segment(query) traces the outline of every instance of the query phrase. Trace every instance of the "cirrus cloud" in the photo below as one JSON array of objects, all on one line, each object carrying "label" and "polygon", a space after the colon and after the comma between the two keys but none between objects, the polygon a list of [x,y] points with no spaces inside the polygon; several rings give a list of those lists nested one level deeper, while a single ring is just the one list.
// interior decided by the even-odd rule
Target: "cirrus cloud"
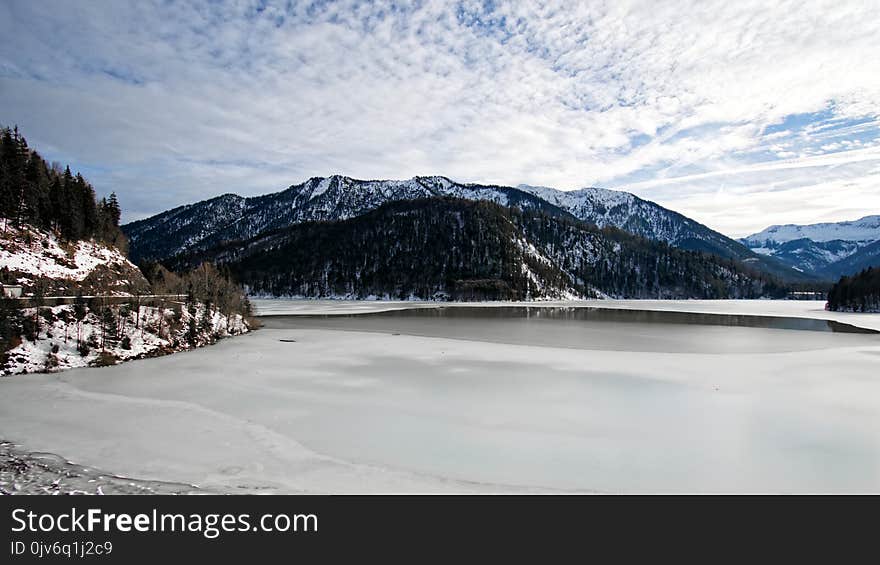
[{"label": "cirrus cloud", "polygon": [[248,0],[212,2],[35,2],[11,0],[0,7],[0,123],[18,123],[35,146],[51,158],[73,163],[103,192],[118,191],[129,220],[228,191],[248,195],[277,190],[310,176],[337,173],[363,178],[402,178],[420,174],[443,174],[464,181],[547,185],[565,189],[594,185],[625,189],[679,210],[731,235],[745,235],[770,223],[843,219],[880,210],[880,157],[880,9],[865,2],[530,2],[261,2]]}]

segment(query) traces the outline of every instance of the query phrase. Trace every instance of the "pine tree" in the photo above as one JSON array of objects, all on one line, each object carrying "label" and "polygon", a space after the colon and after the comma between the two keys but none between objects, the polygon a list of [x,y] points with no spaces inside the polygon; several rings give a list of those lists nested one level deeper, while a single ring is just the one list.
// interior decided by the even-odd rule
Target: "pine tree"
[{"label": "pine tree", "polygon": [[89,238],[95,236],[98,226],[97,210],[95,193],[93,188],[78,172],[75,183],[82,212],[82,227],[81,238]]},{"label": "pine tree", "polygon": [[18,218],[18,211],[21,200],[21,188],[23,181],[23,165],[20,152],[17,128],[14,132],[8,128],[4,128],[0,140],[0,214],[4,219],[4,232],[9,221],[16,222]]},{"label": "pine tree", "polygon": [[111,193],[107,202],[107,209],[109,213],[113,227],[119,227],[121,218],[121,209],[115,192],[111,192]]},{"label": "pine tree", "polygon": [[51,182],[49,189],[49,207],[50,211],[49,218],[49,229],[60,231],[62,227],[63,217],[67,207],[64,198],[64,191],[61,178],[56,174]]},{"label": "pine tree", "polygon": [[25,175],[25,192],[23,198],[22,220],[41,228],[47,227],[48,219],[50,213],[48,203],[48,179],[46,175],[44,160],[34,151],[28,160]]},{"label": "pine tree", "polygon": [[25,177],[25,172],[27,161],[28,150],[26,142],[19,132],[17,126],[13,129],[13,144],[10,149],[12,153],[11,158],[11,164],[12,186],[15,200],[13,216],[16,224],[20,225],[25,219],[26,211],[26,197],[28,193]]}]

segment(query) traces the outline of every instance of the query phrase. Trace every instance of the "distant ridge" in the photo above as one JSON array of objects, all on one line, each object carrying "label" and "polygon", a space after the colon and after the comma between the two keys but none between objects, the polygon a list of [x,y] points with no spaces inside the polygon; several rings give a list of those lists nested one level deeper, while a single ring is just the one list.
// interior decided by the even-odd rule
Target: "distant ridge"
[{"label": "distant ridge", "polygon": [[779,260],[803,272],[827,279],[836,279],[841,276],[854,274],[867,267],[880,266],[880,215],[870,215],[853,221],[833,222],[802,225],[791,224],[771,226],[759,232],[742,239],[743,243],[754,251]]}]

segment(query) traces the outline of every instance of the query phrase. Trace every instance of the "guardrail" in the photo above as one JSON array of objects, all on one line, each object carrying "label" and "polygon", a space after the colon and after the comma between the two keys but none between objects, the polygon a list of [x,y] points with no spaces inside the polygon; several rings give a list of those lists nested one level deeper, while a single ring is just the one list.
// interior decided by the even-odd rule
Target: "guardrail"
[{"label": "guardrail", "polygon": [[[100,300],[102,305],[123,304],[135,302],[141,305],[155,305],[159,303],[181,303],[187,298],[187,294],[171,294],[157,295],[84,295],[81,298],[88,302],[96,300]],[[43,296],[39,301],[41,306],[54,306],[74,304],[78,296]],[[33,307],[37,305],[34,297],[30,296],[10,299],[17,302],[21,308]]]}]

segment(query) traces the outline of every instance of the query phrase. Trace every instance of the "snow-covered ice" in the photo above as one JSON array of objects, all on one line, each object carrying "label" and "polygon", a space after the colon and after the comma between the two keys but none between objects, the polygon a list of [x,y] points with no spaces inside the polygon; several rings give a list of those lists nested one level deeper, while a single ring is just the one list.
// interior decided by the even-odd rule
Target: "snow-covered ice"
[{"label": "snow-covered ice", "polygon": [[[510,491],[623,492],[880,492],[880,339],[878,335],[753,328],[651,324],[609,324],[605,339],[618,340],[621,347],[561,347],[418,335],[409,329],[401,332],[321,329],[302,317],[293,328],[264,329],[199,350],[110,367],[0,379],[0,428],[6,439],[126,476],[188,484],[229,492],[505,492]],[[592,306],[827,318],[845,315],[821,311],[821,303],[754,301],[591,301]],[[401,303],[257,302],[260,312],[336,313],[405,307]],[[694,338],[724,340],[727,329],[756,344],[753,349],[694,351],[682,346]],[[853,315],[859,324],[880,328],[879,315]],[[670,343],[662,352],[638,346],[651,340]]]}]

